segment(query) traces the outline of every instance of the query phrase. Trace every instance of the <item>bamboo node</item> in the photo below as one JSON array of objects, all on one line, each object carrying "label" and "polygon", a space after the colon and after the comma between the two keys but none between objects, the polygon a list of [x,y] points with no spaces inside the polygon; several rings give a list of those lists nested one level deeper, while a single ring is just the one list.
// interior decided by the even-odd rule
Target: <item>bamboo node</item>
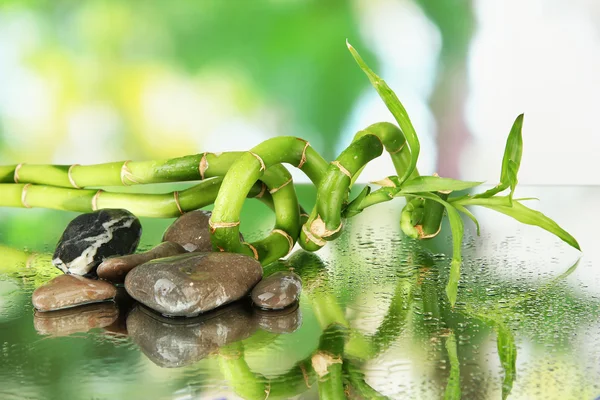
[{"label": "bamboo node", "polygon": [[329,374],[329,367],[334,364],[342,364],[341,358],[335,357],[329,353],[323,351],[319,351],[311,357],[311,361],[313,368],[319,377],[321,378]]},{"label": "bamboo node", "polygon": [[20,169],[24,164],[25,163],[19,163],[15,168],[14,174],[13,177],[15,183],[19,183],[19,176],[18,172]]},{"label": "bamboo node", "polygon": [[352,178],[352,176],[351,174],[339,161],[335,160],[336,161],[332,161],[331,164],[336,166],[341,172],[350,178]]},{"label": "bamboo node", "polygon": [[326,242],[326,241],[313,235],[313,233],[307,228],[306,224],[302,226],[302,231],[305,235],[307,244],[309,241],[321,247],[325,246]]},{"label": "bamboo node", "polygon": [[288,233],[283,230],[279,229],[275,229],[271,232],[274,233],[276,233],[281,235],[285,238],[287,239],[289,247],[288,253],[286,255],[290,253],[292,250],[294,246],[294,240]]},{"label": "bamboo node", "polygon": [[342,229],[343,224],[341,221],[338,227],[332,230],[328,230],[326,227],[326,224],[318,214],[316,219],[311,223],[310,228],[311,233],[319,237],[324,238],[334,235]]},{"label": "bamboo node", "polygon": [[258,260],[259,260],[259,256],[257,251],[255,247],[251,244],[247,242],[242,242],[242,245],[244,245],[248,246],[253,253],[255,259]]},{"label": "bamboo node", "polygon": [[429,234],[425,234],[423,230],[422,225],[416,225],[415,228],[416,228],[419,235],[418,238],[421,239],[427,239],[432,238],[438,235],[441,230],[441,223],[437,230],[435,233]]},{"label": "bamboo node", "polygon": [[255,196],[255,198],[262,198],[266,191],[267,187],[265,183],[261,181],[261,190],[258,195]]},{"label": "bamboo node", "polygon": [[247,152],[250,154],[258,160],[261,166],[259,170],[260,171],[264,171],[266,168],[265,164],[261,157],[257,154],[251,151]]},{"label": "bamboo node", "polygon": [[240,225],[240,221],[234,222],[213,222],[210,218],[209,221],[210,232],[213,233],[217,230],[215,229],[224,228],[228,228],[235,227]]},{"label": "bamboo node", "polygon": [[204,152],[199,164],[199,167],[198,167],[201,178],[203,181],[205,178],[205,173],[209,166],[209,164],[206,157],[208,156],[206,155],[211,153]]},{"label": "bamboo node", "polygon": [[81,187],[77,185],[72,175],[72,171],[74,167],[79,166],[79,164],[74,164],[70,166],[68,170],[68,179],[70,183],[73,187],[77,189],[81,189]]},{"label": "bamboo node", "polygon": [[98,200],[100,195],[103,190],[101,189],[99,189],[93,197],[92,200],[92,211],[94,211],[98,210]]},{"label": "bamboo node", "polygon": [[291,176],[289,180],[288,180],[280,186],[276,188],[269,190],[270,194],[274,194],[275,193],[293,181],[292,180]]},{"label": "bamboo node", "polygon": [[21,196],[21,202],[24,208],[32,208],[27,202],[26,200],[27,190],[32,184],[30,183],[28,183],[23,186]]},{"label": "bamboo node", "polygon": [[300,161],[297,167],[300,170],[307,160],[306,157],[306,151],[310,144],[308,141],[305,141],[305,144],[302,152]]},{"label": "bamboo node", "polygon": [[184,211],[183,211],[179,201],[179,193],[178,191],[174,191],[173,193],[174,197],[174,200],[178,210],[182,216],[184,213]]},{"label": "bamboo node", "polygon": [[310,384],[308,374],[306,370],[306,367],[302,364],[300,364],[300,368],[302,373],[305,384],[307,388],[311,388],[313,386],[311,385]]},{"label": "bamboo node", "polygon": [[392,155],[399,153],[405,146],[406,142],[405,140],[400,147],[396,150],[392,151],[389,151],[389,154]]},{"label": "bamboo node", "polygon": [[[128,166],[128,163],[132,160],[128,160],[123,163],[123,164],[121,168],[121,172],[120,175],[121,181],[124,186],[129,186],[132,184],[138,184],[140,183],[132,173]],[[128,180],[131,183],[127,183]]]}]

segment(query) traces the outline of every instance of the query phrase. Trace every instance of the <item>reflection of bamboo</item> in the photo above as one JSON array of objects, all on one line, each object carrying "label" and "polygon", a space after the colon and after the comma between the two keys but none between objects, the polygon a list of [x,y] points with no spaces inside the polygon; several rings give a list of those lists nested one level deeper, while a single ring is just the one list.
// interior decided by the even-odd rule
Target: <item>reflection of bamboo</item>
[{"label": "reflection of bamboo", "polygon": [[31,253],[9,247],[0,245],[0,274],[5,274],[15,278],[22,279],[25,285],[37,288],[52,278],[63,273],[51,264],[51,255],[44,253]]},{"label": "reflection of bamboo", "polygon": [[343,374],[344,366],[348,362],[344,356],[359,356],[360,358],[371,357],[377,354],[371,341],[359,332],[351,329],[343,311],[329,284],[325,266],[320,258],[314,254],[305,252],[296,252],[288,259],[289,265],[303,278],[305,296],[310,302],[313,311],[322,330],[321,339],[317,351],[313,353],[310,364],[318,377],[319,398],[328,399],[342,399],[347,397],[344,388],[344,381],[349,391],[353,389],[366,393],[370,387],[358,373],[351,375]]}]

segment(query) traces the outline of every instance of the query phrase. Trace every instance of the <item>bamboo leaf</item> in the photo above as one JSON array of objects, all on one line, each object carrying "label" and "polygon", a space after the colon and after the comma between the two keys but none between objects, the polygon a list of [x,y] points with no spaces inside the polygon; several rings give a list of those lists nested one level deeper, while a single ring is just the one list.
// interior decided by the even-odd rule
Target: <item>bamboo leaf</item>
[{"label": "bamboo leaf", "polygon": [[500,362],[504,371],[504,376],[502,386],[502,399],[505,400],[511,392],[516,375],[516,366],[517,350],[514,337],[510,329],[503,324],[499,323],[496,325],[497,341],[497,348]]},{"label": "bamboo leaf", "polygon": [[450,373],[445,391],[444,400],[461,400],[460,375],[460,365],[458,357],[456,337],[453,332],[446,338],[445,347],[447,352],[450,365]]},{"label": "bamboo leaf", "polygon": [[516,119],[512,127],[506,142],[505,150],[503,158],[501,171],[500,184],[493,188],[481,194],[474,196],[480,198],[488,198],[510,187],[511,191],[509,195],[509,200],[512,201],[512,197],[518,181],[517,177],[520,166],[522,155],[522,149],[523,145],[522,136],[522,128],[524,116],[522,113]]},{"label": "bamboo leaf", "polygon": [[406,193],[429,192],[436,192],[434,191],[444,192],[469,189],[482,184],[484,182],[477,182],[456,180],[451,178],[443,178],[435,176],[420,176],[412,179],[408,180],[401,185],[401,190]]},{"label": "bamboo leaf", "polygon": [[477,219],[476,218],[467,208],[459,204],[453,204],[454,207],[460,212],[466,215],[476,226],[476,231],[478,236],[480,236],[480,226]]},{"label": "bamboo leaf", "polygon": [[482,198],[471,198],[461,200],[455,203],[465,206],[468,205],[479,205],[499,212],[509,216],[522,223],[539,227],[555,235],[568,244],[578,250],[581,250],[577,240],[570,234],[562,228],[554,221],[540,212],[529,208],[525,206],[516,200],[512,200],[512,206],[508,205],[509,198],[506,196],[500,196],[486,199]]},{"label": "bamboo leaf", "polygon": [[370,194],[371,190],[370,186],[365,186],[361,192],[357,196],[354,200],[352,200],[343,212],[345,218],[349,218],[359,214],[362,210],[360,207],[364,199]]},{"label": "bamboo leaf", "polygon": [[409,166],[400,178],[400,182],[404,182],[412,173],[416,169],[416,165],[420,150],[420,144],[416,133],[408,115],[406,110],[396,95],[383,80],[372,71],[364,61],[356,50],[347,42],[347,46],[353,57],[359,66],[368,77],[372,85],[376,90],[398,123],[406,138],[409,147],[411,151],[411,158]]},{"label": "bamboo leaf", "polygon": [[[456,303],[458,288],[458,284],[460,277],[460,271],[462,260],[461,248],[464,231],[464,224],[456,208],[451,204],[443,200],[438,196],[430,193],[423,192],[413,194],[419,197],[435,201],[441,204],[446,208],[447,214],[451,229],[453,242],[453,253],[450,268],[449,280],[445,290],[452,306]],[[398,195],[407,195],[412,193],[399,192]]]}]

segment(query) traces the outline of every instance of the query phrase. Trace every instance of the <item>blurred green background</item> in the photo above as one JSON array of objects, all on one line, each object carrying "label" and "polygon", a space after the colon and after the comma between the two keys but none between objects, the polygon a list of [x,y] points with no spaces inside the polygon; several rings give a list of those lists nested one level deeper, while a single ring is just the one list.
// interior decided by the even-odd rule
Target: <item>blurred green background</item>
[{"label": "blurred green background", "polygon": [[[520,178],[523,183],[599,183],[593,171],[593,155],[600,151],[594,113],[600,94],[600,33],[600,3],[587,1],[399,0],[335,0],[181,1],[177,2],[96,0],[86,1],[5,1],[0,2],[0,161],[4,163],[92,163],[121,160],[165,158],[204,151],[245,150],[272,136],[293,135],[308,139],[328,160],[335,157],[349,142],[354,132],[372,123],[391,118],[348,53],[345,44],[346,37],[397,92],[411,115],[424,146],[419,166],[424,173],[496,182],[504,141],[514,117],[526,112],[524,158]],[[363,180],[378,179],[389,162],[382,159],[366,170]]]}]

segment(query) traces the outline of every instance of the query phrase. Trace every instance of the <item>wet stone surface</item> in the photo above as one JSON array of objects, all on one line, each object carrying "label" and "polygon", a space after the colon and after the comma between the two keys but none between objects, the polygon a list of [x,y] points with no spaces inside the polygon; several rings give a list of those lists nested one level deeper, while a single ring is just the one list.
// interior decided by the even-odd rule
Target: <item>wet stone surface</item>
[{"label": "wet stone surface", "polygon": [[134,252],[139,242],[142,228],[139,219],[126,210],[120,209],[105,209],[80,215],[68,224],[57,245],[52,262],[56,267],[67,273],[81,275],[93,275],[97,266],[106,258],[117,255],[126,255]]},{"label": "wet stone surface", "polygon": [[125,280],[125,288],[132,297],[148,307],[164,315],[175,316],[193,317],[239,299],[247,294],[262,277],[262,267],[257,261],[250,257],[239,254],[220,252],[212,253],[195,253],[182,255],[151,261],[137,267],[128,274]]},{"label": "wet stone surface", "polygon": [[32,302],[35,308],[39,311],[51,311],[74,307],[81,305],[106,301],[115,298],[118,290],[110,283],[103,281],[89,279],[78,275],[60,275],[35,290],[32,295]]},{"label": "wet stone surface", "polygon": [[142,253],[108,258],[99,265],[97,270],[97,274],[99,278],[108,280],[115,283],[120,283],[124,282],[126,275],[134,268],[153,259],[164,258],[188,252],[181,245],[171,242],[163,242],[150,250]]},{"label": "wet stone surface", "polygon": [[252,291],[251,298],[255,305],[261,308],[271,310],[277,310],[285,308],[293,304],[299,299],[302,287],[301,278],[293,272],[281,271],[274,274],[264,279],[256,285]]},{"label": "wet stone surface", "polygon": [[196,210],[184,214],[178,218],[168,227],[163,236],[163,241],[168,241],[177,243],[184,247],[187,251],[194,252],[208,252],[212,251],[212,245],[210,240],[209,221],[211,215],[211,211]]},{"label": "wet stone surface", "polygon": [[139,305],[132,310],[127,318],[127,330],[132,339],[150,360],[161,367],[172,368],[191,364],[208,356],[220,347],[249,337],[257,329],[257,325],[252,315],[252,310],[245,304],[238,302],[195,318],[177,320],[163,317]]}]

